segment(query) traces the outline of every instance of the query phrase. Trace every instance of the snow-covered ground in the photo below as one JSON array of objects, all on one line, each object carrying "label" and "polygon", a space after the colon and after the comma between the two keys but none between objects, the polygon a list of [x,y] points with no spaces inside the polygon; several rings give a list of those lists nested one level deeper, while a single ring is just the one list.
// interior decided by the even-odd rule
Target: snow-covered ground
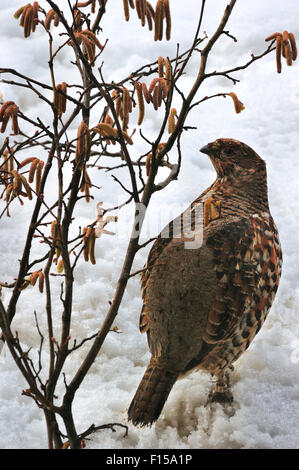
[{"label": "snow-covered ground", "polygon": [[[198,99],[213,93],[235,91],[246,108],[240,115],[235,114],[232,100],[220,98],[210,100],[195,108],[188,119],[188,124],[198,128],[183,135],[183,164],[179,179],[154,196],[145,226],[144,236],[156,234],[169,220],[178,214],[213,181],[215,173],[208,159],[198,152],[201,147],[219,137],[231,137],[247,142],[267,161],[270,207],[279,229],[284,254],[283,275],[276,299],[266,323],[248,350],[236,364],[233,393],[237,403],[235,416],[228,418],[220,406],[213,410],[204,406],[211,383],[210,377],[202,373],[195,373],[176,383],[159,420],[152,428],[138,429],[130,425],[128,436],[124,438],[124,430],[118,427],[115,433],[108,430],[95,434],[86,445],[91,448],[191,448],[299,448],[299,334],[298,191],[299,165],[298,145],[299,125],[299,93],[298,64],[288,68],[284,62],[281,76],[276,73],[275,56],[271,54],[235,76],[242,81],[235,86],[225,77],[210,79],[198,93]],[[139,334],[138,324],[141,302],[138,277],[131,279],[115,323],[122,334],[110,333],[97,359],[75,399],[74,412],[79,433],[83,431],[92,423],[99,424],[115,422],[126,424],[126,412],[149,359],[146,337]],[[173,24],[172,41],[156,43],[152,40],[152,33],[142,30],[134,15],[129,23],[124,22],[121,0],[110,0],[108,4],[108,13],[103,23],[102,40],[109,38],[109,44],[103,55],[105,79],[118,81],[143,64],[154,61],[159,56],[174,56],[178,42],[182,50],[190,44],[197,22],[201,1],[171,1]],[[127,242],[130,211],[120,212],[115,237],[106,235],[97,241],[96,254],[97,264],[79,263],[76,273],[72,338],[80,340],[98,330],[107,310],[123,259]],[[227,27],[238,40],[237,44],[224,35],[217,44],[209,60],[208,70],[220,70],[247,62],[251,53],[260,54],[266,46],[265,37],[277,31],[290,30],[299,38],[298,0],[271,1],[238,0]],[[0,357],[0,448],[47,448],[47,442],[43,414],[30,399],[20,393],[27,386],[5,347]],[[0,46],[1,67],[10,67],[44,82],[50,82],[48,68],[48,41],[40,28],[24,42],[22,29],[13,17],[14,11],[23,3],[19,0],[11,0],[0,4],[1,21]],[[15,203],[11,219],[5,217],[0,221],[1,281],[12,280],[16,273],[30,213],[30,203],[21,208]],[[44,301],[37,288],[29,288],[22,293],[18,313],[13,324],[23,344],[37,352],[39,337],[34,325],[34,309],[43,332],[46,325]],[[24,112],[46,119],[48,111],[24,89],[0,85],[5,101],[13,98]],[[96,194],[96,201],[103,200],[106,207],[118,203],[121,192],[109,173],[97,172],[95,183],[103,188]],[[208,0],[203,28],[209,36],[214,32],[228,2],[224,0]],[[76,214],[76,224],[85,226],[95,219],[95,203],[81,203]],[[63,52],[57,70],[57,82],[73,80],[74,68]],[[69,380],[84,356],[85,348],[72,355],[65,368],[66,376]],[[182,83],[183,90],[188,90],[198,70],[199,58],[195,55]],[[148,113],[144,125],[145,135],[152,136],[159,126],[159,113]],[[59,300],[60,287],[58,281],[53,302],[58,325],[61,308]],[[141,269],[147,250],[138,254],[134,268]],[[146,152],[145,144],[137,141],[133,152]],[[43,247],[37,243],[35,253],[42,253]],[[93,119],[95,124],[100,117],[95,113]],[[65,0],[58,3],[62,7],[68,4]],[[64,387],[61,383],[58,393],[62,394]],[[3,293],[4,304],[9,298]]]}]

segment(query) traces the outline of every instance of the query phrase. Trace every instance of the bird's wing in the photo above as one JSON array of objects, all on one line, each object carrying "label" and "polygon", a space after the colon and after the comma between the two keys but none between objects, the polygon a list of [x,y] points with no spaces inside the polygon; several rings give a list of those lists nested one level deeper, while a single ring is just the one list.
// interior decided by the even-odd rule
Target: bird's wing
[{"label": "bird's wing", "polygon": [[264,216],[260,215],[243,218],[225,225],[206,239],[207,246],[213,251],[214,267],[218,281],[218,286],[214,300],[210,309],[203,339],[208,344],[214,344],[234,338],[241,342],[250,341],[260,328],[269,310],[278,286],[281,267],[281,251],[277,232],[272,217],[268,214]]},{"label": "bird's wing", "polygon": [[[172,345],[177,344],[176,339],[182,335],[183,340],[192,346],[189,351],[193,350],[194,366],[200,363],[204,355],[218,345],[230,340],[247,347],[261,326],[271,305],[278,286],[280,274],[280,246],[275,226],[271,217],[258,215],[246,218],[232,217],[224,221],[213,221],[205,230],[203,246],[197,250],[185,250],[183,242],[176,240],[158,239],[153,246],[149,259],[158,260],[143,278],[145,284],[143,290],[144,302],[140,318],[140,330],[147,333],[152,356],[159,357],[165,342],[169,341]],[[182,348],[182,357],[186,354]],[[170,327],[168,321],[172,322]]]},{"label": "bird's wing", "polygon": [[[141,282],[142,298],[144,302],[146,293],[146,288],[150,275],[152,269],[155,264],[158,260],[160,256],[167,247],[172,241],[175,235],[176,225],[176,221],[181,226],[183,223],[182,218],[183,214],[172,221],[168,224],[166,226],[159,235],[153,245],[149,253],[146,265],[144,270],[141,275]],[[146,309],[144,304],[140,315],[140,319],[139,324],[140,332],[143,333],[148,330],[148,319]]]},{"label": "bird's wing", "polygon": [[[183,213],[166,225],[154,243],[149,253],[145,268],[141,275],[141,282],[142,298],[145,302],[146,292],[146,288],[152,268],[158,260],[160,256],[177,235],[177,232],[184,233],[186,220],[184,218],[186,213],[191,214],[193,206],[199,206],[209,192],[212,186],[210,186],[196,199],[193,202]],[[148,330],[148,318],[146,308],[144,302],[140,317],[139,326],[141,334]],[[196,215],[192,214],[191,216],[193,224]]]}]

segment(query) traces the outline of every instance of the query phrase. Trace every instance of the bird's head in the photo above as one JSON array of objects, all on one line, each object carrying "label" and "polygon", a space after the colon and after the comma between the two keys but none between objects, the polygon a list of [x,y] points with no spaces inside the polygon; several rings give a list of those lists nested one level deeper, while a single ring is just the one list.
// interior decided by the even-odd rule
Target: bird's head
[{"label": "bird's head", "polygon": [[210,158],[216,170],[218,177],[234,177],[241,180],[254,178],[259,174],[266,175],[266,168],[264,160],[262,160],[256,152],[247,145],[234,139],[220,138],[213,142],[209,143],[200,150],[203,153],[207,154]]}]

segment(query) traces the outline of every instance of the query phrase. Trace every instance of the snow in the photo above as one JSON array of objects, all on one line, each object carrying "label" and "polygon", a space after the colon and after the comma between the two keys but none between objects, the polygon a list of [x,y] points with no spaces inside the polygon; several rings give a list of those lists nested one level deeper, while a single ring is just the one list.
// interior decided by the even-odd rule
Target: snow
[{"label": "snow", "polygon": [[[238,448],[298,448],[299,436],[299,352],[298,223],[299,217],[298,194],[299,161],[297,148],[299,114],[298,65],[287,67],[284,62],[281,76],[276,73],[275,58],[273,53],[234,76],[242,81],[236,85],[223,77],[207,80],[198,94],[198,99],[213,93],[235,91],[247,109],[236,116],[231,99],[216,98],[194,108],[186,123],[198,128],[185,133],[182,140],[183,158],[182,170],[178,180],[154,196],[146,221],[143,236],[153,236],[170,220],[178,214],[214,180],[214,171],[208,159],[198,152],[201,147],[219,137],[232,137],[245,142],[256,150],[267,162],[269,193],[271,211],[279,229],[284,257],[282,280],[272,309],[262,329],[248,350],[235,365],[233,393],[237,403],[235,415],[229,418],[218,404],[213,408],[205,406],[211,383],[210,377],[203,373],[194,373],[175,384],[159,420],[152,428],[138,429],[130,425],[128,436],[124,438],[124,428],[100,431],[87,442],[88,448],[127,449],[154,448],[159,449]],[[139,335],[138,324],[141,302],[138,275],[130,281],[115,323],[120,332],[109,334],[98,357],[76,396],[73,408],[78,432],[82,432],[93,423],[97,425],[114,422],[127,423],[126,412],[150,357],[145,335]],[[182,50],[191,43],[199,12],[200,1],[192,0],[186,2],[172,1],[173,33],[171,42],[154,43],[152,34],[142,29],[133,14],[129,23],[124,22],[121,0],[113,0],[117,7],[108,13],[103,23],[102,40],[109,38],[109,44],[103,56],[104,64],[103,72],[106,80],[120,80],[141,65],[156,60],[158,56],[174,56],[178,41]],[[79,262],[76,272],[72,339],[82,340],[99,329],[107,311],[122,263],[129,234],[131,209],[126,208],[119,214],[119,222],[108,227],[116,232],[116,236],[103,235],[96,245],[96,265]],[[247,62],[251,53],[260,54],[265,48],[264,38],[273,32],[287,29],[299,37],[296,0],[280,2],[252,0],[248,2],[238,0],[227,28],[238,40],[237,44],[225,36],[218,41],[209,60],[208,71],[219,70]],[[32,400],[20,393],[28,387],[5,347],[0,356],[0,449],[39,449],[48,447],[43,415]],[[49,83],[48,58],[48,43],[40,28],[24,42],[22,29],[13,17],[14,12],[23,2],[13,0],[1,3],[1,67],[9,67]],[[15,203],[11,219],[4,217],[1,221],[0,242],[1,258],[0,279],[11,281],[16,274],[30,213],[30,203],[21,208]],[[44,301],[37,288],[29,288],[23,292],[13,327],[18,332],[22,344],[37,353],[40,338],[34,326],[34,310],[37,315],[41,331],[46,332]],[[1,84],[4,100],[14,99],[23,111],[33,116],[51,117],[43,104],[25,90]],[[125,198],[109,173],[95,172],[96,184],[102,187],[95,195],[95,202],[101,200],[109,208]],[[207,5],[203,28],[209,36],[215,31],[227,2],[223,0],[210,0]],[[95,203],[81,202],[76,213],[76,227],[86,225],[95,219]],[[69,50],[59,57],[57,82],[74,80],[74,67],[69,63]],[[87,345],[69,357],[64,370],[68,381],[80,364],[87,349]],[[144,130],[149,139],[159,127],[159,113],[147,113]],[[199,58],[195,54],[182,84],[184,91],[188,90],[198,70]],[[58,279],[53,298],[55,317],[55,331],[57,335],[61,309],[59,298],[60,288]],[[135,269],[142,268],[149,246],[136,256]],[[135,157],[148,150],[142,141],[137,141],[133,150]],[[43,254],[43,246],[36,242],[34,253]],[[64,384],[60,382],[57,395],[63,396]],[[8,300],[8,292],[3,293],[3,303]],[[100,116],[95,112],[93,118],[95,124]],[[170,160],[175,161],[176,155],[173,151]],[[44,351],[43,361],[47,362],[47,355]]]}]

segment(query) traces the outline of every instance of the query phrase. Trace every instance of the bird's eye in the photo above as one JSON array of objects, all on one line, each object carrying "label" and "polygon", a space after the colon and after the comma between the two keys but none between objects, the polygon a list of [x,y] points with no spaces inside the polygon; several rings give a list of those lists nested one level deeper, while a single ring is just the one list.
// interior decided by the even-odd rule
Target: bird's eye
[{"label": "bird's eye", "polygon": [[228,148],[224,150],[224,154],[226,155],[230,155],[232,152],[233,151],[229,148]]}]

